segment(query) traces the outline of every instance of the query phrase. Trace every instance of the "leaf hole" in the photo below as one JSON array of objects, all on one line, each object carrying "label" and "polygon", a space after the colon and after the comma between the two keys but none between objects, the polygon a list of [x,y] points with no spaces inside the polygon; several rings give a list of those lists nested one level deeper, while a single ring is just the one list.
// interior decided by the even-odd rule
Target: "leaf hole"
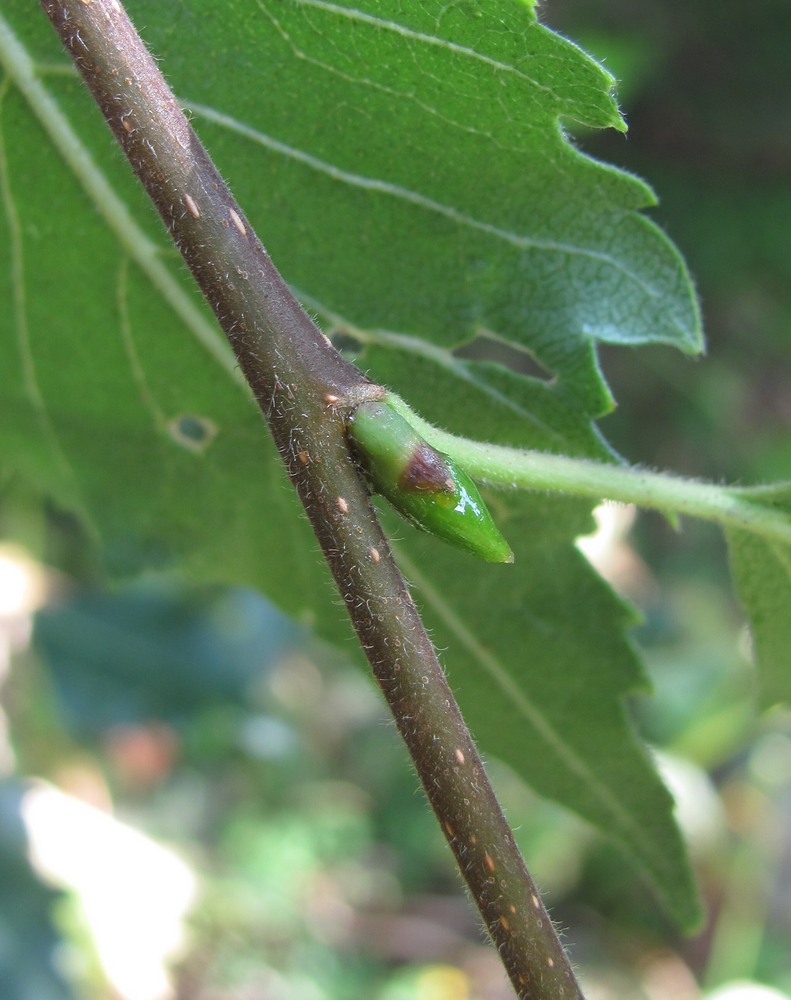
[{"label": "leaf hole", "polygon": [[218,429],[214,422],[206,418],[190,414],[181,414],[168,422],[168,432],[175,443],[193,452],[202,452],[209,446],[218,433]]},{"label": "leaf hole", "polygon": [[338,328],[327,330],[327,335],[336,350],[343,355],[349,358],[359,357],[364,352],[365,344],[361,339],[344,329]]},{"label": "leaf hole", "polygon": [[523,375],[549,383],[554,381],[554,375],[540,363],[532,352],[520,345],[516,345],[489,333],[482,333],[452,351],[455,357],[466,361],[493,362],[499,364],[518,374]]}]

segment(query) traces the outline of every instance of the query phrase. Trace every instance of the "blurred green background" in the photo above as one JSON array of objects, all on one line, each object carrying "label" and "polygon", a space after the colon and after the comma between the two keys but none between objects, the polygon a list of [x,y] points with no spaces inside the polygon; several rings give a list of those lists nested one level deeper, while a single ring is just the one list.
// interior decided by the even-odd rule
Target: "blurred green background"
[{"label": "blurred green background", "polygon": [[[184,590],[150,580],[107,594],[94,570],[81,529],[59,510],[30,508],[27,535],[40,538],[48,571],[9,548],[0,553],[0,580],[22,597],[0,604],[0,775],[0,999],[5,1000],[496,1000],[512,996],[471,908],[373,683],[336,652],[321,648],[249,590]],[[697,280],[707,328],[708,357],[694,363],[665,349],[604,350],[602,363],[620,406],[602,430],[630,461],[712,479],[748,482],[791,477],[791,6],[782,0],[753,3],[548,0],[540,17],[599,57],[617,77],[629,135],[573,133],[585,151],[644,176],[662,196],[652,215],[681,247]],[[664,923],[652,900],[600,837],[560,809],[538,800],[496,761],[490,767],[526,857],[570,943],[590,1000],[762,1000],[791,995],[791,715],[784,709],[756,715],[756,686],[740,614],[728,586],[724,548],[715,529],[686,522],[680,534],[660,518],[642,514],[631,528],[615,520],[607,572],[643,611],[644,624],[636,633],[655,685],[655,697],[635,700],[633,711],[678,798],[709,920],[698,938],[683,941]],[[23,507],[8,485],[0,496],[0,536]],[[27,642],[28,608],[40,601],[31,643]]]}]

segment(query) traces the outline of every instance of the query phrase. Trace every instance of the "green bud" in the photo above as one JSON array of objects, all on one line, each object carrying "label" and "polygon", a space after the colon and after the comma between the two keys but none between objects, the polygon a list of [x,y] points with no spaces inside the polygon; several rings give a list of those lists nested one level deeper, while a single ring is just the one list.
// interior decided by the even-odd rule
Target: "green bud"
[{"label": "green bud", "polygon": [[350,419],[349,434],[374,491],[385,497],[402,516],[418,527],[491,562],[513,562],[513,552],[495,524],[473,481],[452,459],[430,446],[398,412],[384,402],[365,402],[356,408]]}]

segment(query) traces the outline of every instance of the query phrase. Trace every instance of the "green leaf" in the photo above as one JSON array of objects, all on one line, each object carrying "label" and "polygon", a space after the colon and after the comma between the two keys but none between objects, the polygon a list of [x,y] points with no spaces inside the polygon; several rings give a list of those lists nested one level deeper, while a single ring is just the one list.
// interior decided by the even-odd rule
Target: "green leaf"
[{"label": "green leaf", "polygon": [[[729,529],[727,536],[732,573],[740,599],[749,620],[756,656],[761,668],[760,694],[762,703],[767,707],[780,702],[791,703],[791,619],[788,610],[791,605],[791,546],[764,539],[752,533]],[[791,514],[791,483],[732,491],[754,503]]]},{"label": "green leaf", "polygon": [[[701,348],[698,309],[684,266],[672,245],[638,210],[654,203],[642,181],[584,157],[563,135],[563,121],[622,128],[609,75],[574,46],[537,23],[531,5],[514,0],[456,4],[370,0],[352,7],[320,0],[261,0],[257,4],[130,1],[128,6],[279,267],[332,331],[355,337],[365,366],[429,418],[456,431],[505,443],[596,457],[612,457],[591,421],[614,405],[597,364],[596,343],[669,343],[689,352]],[[306,524],[225,347],[42,14],[25,0],[5,0],[0,29],[6,77],[0,92],[0,301],[8,304],[0,316],[0,450],[3,476],[21,476],[85,517],[113,574],[176,568],[195,578],[253,584],[331,640],[346,636]],[[431,619],[449,644],[448,661],[485,752],[500,753],[540,788],[612,833],[641,864],[680,924],[691,923],[692,895],[667,796],[632,737],[619,700],[643,681],[624,635],[630,617],[571,547],[585,520],[585,505],[492,498],[506,531],[520,530],[515,575],[499,577],[410,534],[407,552]],[[476,341],[494,356],[524,361],[532,375],[457,356],[455,348]],[[498,664],[498,681],[479,655],[488,648]],[[512,688],[531,704],[530,712],[508,703]]]},{"label": "green leaf", "polygon": [[[684,266],[673,247],[637,209],[654,204],[652,191],[636,178],[584,158],[563,136],[560,121],[623,127],[611,93],[612,77],[568,42],[538,24],[530,7],[515,0],[466,5],[378,3],[349,6],[311,1],[261,4],[232,49],[221,45],[216,72],[224,78],[276,80],[276,93],[261,102],[257,85],[234,91],[231,111],[218,110],[217,81],[196,64],[174,62],[170,72],[221,165],[247,159],[257,165],[251,173],[234,169],[234,188],[255,219],[263,219],[267,245],[286,276],[318,311],[334,313],[374,338],[392,330],[450,349],[482,333],[524,347],[557,379],[557,394],[574,397],[573,409],[598,417],[613,406],[596,361],[595,340],[627,344],[665,342],[693,352],[701,348],[699,316]],[[205,38],[228,30],[210,19],[201,28]],[[157,25],[154,9],[144,23]]]}]

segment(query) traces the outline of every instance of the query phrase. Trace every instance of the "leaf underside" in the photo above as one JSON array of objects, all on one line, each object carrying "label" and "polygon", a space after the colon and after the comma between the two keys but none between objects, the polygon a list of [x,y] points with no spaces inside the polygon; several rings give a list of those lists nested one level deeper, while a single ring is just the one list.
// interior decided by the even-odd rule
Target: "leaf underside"
[{"label": "leaf underside", "polygon": [[[315,0],[259,0],[218,5],[130,0],[127,6],[280,269],[332,335],[344,336],[369,374],[400,392],[424,416],[458,433],[506,444],[600,458],[611,455],[593,422],[614,405],[597,365],[596,341],[634,345],[663,342],[692,353],[701,346],[697,308],[683,264],[672,245],[638,210],[654,203],[642,181],[584,157],[564,136],[564,123],[622,128],[609,75],[570,43],[539,25],[529,4],[508,0],[480,4],[373,0],[352,6]],[[43,16],[25,0],[9,0],[2,9],[16,34],[13,51],[31,59],[54,106],[140,228],[137,236],[119,232],[92,177],[66,164],[52,139],[52,112],[35,114],[12,80],[0,89],[0,302],[2,477],[22,479],[84,517],[112,574],[178,569],[193,578],[252,584],[331,641],[348,638],[314,544],[248,393],[204,341],[210,320]],[[622,697],[646,683],[625,633],[632,615],[578,554],[572,540],[590,527],[589,503],[499,494],[491,505],[517,556],[514,568],[487,567],[405,527],[396,527],[405,568],[446,659],[451,680],[485,754],[502,757],[533,785],[607,831],[641,867],[670,914],[684,927],[695,922],[694,894],[668,796],[623,712]],[[455,351],[475,340],[525,362],[527,375],[489,361],[467,361]],[[158,279],[168,274],[200,320]],[[161,248],[152,266],[142,259],[146,238]]]}]

